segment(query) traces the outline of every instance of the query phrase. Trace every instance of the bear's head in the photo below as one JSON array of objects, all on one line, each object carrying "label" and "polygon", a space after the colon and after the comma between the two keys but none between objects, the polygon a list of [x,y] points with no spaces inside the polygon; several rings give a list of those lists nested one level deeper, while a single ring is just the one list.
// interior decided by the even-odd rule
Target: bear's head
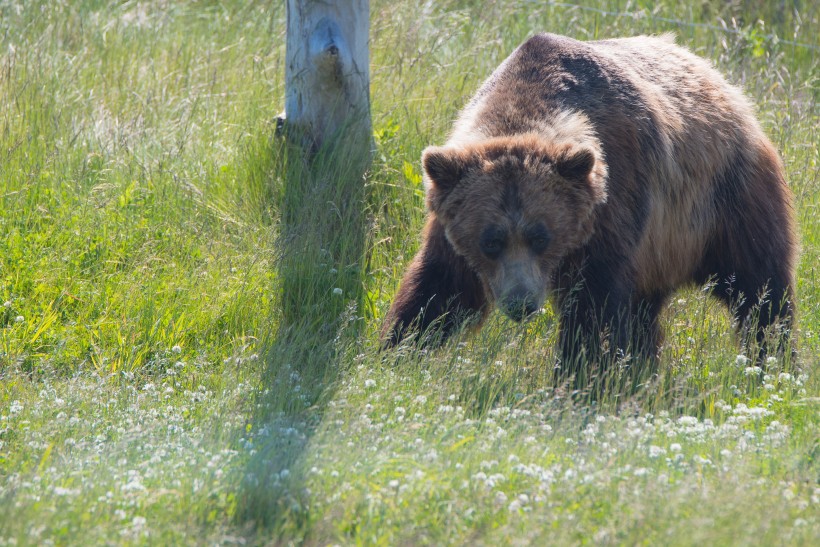
[{"label": "bear's head", "polygon": [[583,245],[592,235],[595,207],[606,201],[606,166],[597,146],[579,143],[554,143],[532,134],[494,138],[461,146],[429,147],[424,151],[422,159],[427,191],[427,205],[444,227],[447,238],[457,253],[464,257],[488,288],[494,301],[506,315],[515,320],[523,320],[543,306],[554,270],[567,254]]}]

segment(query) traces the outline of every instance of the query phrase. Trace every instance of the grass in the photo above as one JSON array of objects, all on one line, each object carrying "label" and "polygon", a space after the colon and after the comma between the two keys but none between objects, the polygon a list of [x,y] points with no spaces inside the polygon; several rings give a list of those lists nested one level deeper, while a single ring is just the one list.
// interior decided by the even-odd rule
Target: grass
[{"label": "grass", "polygon": [[[53,543],[562,544],[814,544],[820,535],[820,379],[820,216],[818,75],[820,11],[812,2],[591,2],[579,7],[566,4],[453,0],[435,3],[373,2],[371,8],[371,92],[376,152],[364,186],[343,218],[313,239],[295,222],[325,212],[293,185],[295,164],[273,131],[283,100],[285,13],[282,3],[231,2],[109,3],[86,1],[0,3],[0,510],[0,545]],[[679,293],[664,314],[667,339],[656,380],[635,396],[611,389],[593,405],[577,402],[552,381],[555,320],[550,311],[523,327],[494,314],[485,329],[434,352],[378,352],[377,331],[405,266],[417,248],[424,210],[418,158],[425,145],[443,142],[456,113],[484,77],[521,41],[542,29],[586,39],[674,31],[679,41],[709,59],[752,96],[766,131],[781,152],[795,196],[803,249],[798,275],[798,359],[771,365],[762,377],[739,352],[727,313],[697,287]],[[342,168],[329,161],[303,175],[307,181],[342,179]],[[349,197],[330,184],[321,199],[338,205]]]}]

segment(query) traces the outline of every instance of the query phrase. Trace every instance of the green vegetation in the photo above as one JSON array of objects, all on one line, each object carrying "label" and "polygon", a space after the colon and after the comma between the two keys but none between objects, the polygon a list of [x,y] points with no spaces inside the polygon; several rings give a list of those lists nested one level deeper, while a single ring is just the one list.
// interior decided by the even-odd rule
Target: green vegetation
[{"label": "green vegetation", "polygon": [[[374,1],[371,6],[371,89],[376,153],[362,195],[339,194],[332,184],[307,200],[292,180],[331,181],[344,176],[335,158],[305,173],[273,132],[283,101],[285,14],[284,3],[36,1],[0,3],[0,544],[88,543],[535,544],[815,544],[820,534],[820,229],[820,10],[814,1],[599,1],[580,8],[561,3],[450,0],[426,3]],[[482,332],[461,337],[440,350],[378,353],[378,329],[404,267],[416,250],[424,212],[418,157],[425,145],[443,142],[456,113],[484,77],[525,38],[542,29],[585,39],[671,31],[745,89],[756,103],[765,129],[781,152],[796,199],[802,246],[798,291],[799,357],[759,371],[738,350],[727,313],[697,287],[679,294],[665,313],[667,339],[658,376],[635,395],[609,389],[594,405],[575,400],[552,380],[555,322],[551,310],[523,327],[494,314]],[[338,216],[310,239],[298,223],[335,212]]]}]

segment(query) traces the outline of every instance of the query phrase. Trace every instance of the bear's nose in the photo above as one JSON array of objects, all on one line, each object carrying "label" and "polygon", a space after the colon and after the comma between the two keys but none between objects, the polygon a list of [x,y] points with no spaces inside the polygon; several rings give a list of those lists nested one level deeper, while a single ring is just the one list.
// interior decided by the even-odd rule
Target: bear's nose
[{"label": "bear's nose", "polygon": [[521,321],[533,314],[538,310],[537,304],[531,296],[524,292],[517,292],[507,296],[504,301],[502,308],[505,314],[511,319],[517,321]]}]

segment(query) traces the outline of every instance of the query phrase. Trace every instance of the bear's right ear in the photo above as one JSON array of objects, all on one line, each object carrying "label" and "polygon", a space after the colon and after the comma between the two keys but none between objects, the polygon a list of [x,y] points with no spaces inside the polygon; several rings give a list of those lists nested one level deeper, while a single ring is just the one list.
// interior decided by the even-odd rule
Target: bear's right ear
[{"label": "bear's right ear", "polygon": [[429,146],[422,153],[422,166],[429,185],[428,189],[435,188],[443,192],[451,190],[463,177],[468,169],[470,160],[468,155],[464,152],[451,147]]}]

